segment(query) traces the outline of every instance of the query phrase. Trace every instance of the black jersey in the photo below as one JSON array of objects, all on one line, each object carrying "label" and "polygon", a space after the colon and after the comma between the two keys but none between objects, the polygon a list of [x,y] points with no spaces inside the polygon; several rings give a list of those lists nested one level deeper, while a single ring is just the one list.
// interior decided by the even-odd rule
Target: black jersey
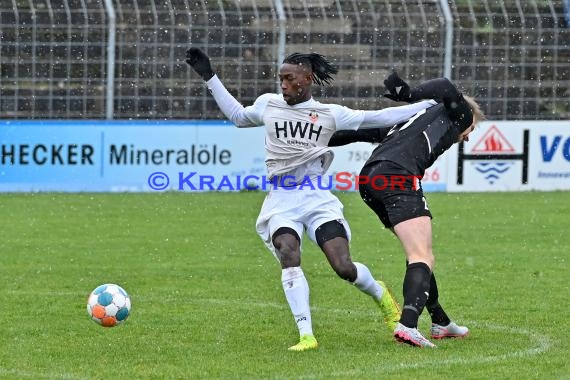
[{"label": "black jersey", "polygon": [[437,104],[421,111],[408,120],[388,129],[359,130],[341,133],[337,132],[331,138],[328,146],[337,146],[359,141],[381,143],[372,153],[365,166],[375,162],[386,161],[394,163],[395,170],[399,167],[413,175],[423,176],[425,172],[435,161],[441,155],[457,141],[460,134],[472,125],[473,119],[473,114],[469,103],[452,83],[446,77],[426,81],[412,89],[408,101],[413,102],[423,99],[433,99]]},{"label": "black jersey", "polygon": [[419,113],[408,121],[394,126],[381,143],[372,153],[365,165],[380,161],[390,161],[407,170],[414,175],[424,176],[425,170],[434,163],[436,159],[454,144],[458,139],[460,132],[455,123],[451,121],[444,105],[440,103]]},{"label": "black jersey", "polygon": [[423,176],[426,169],[430,167],[438,157],[458,141],[459,135],[471,125],[473,120],[472,111],[467,101],[452,83],[446,77],[427,81],[412,89],[410,100],[415,101],[428,98],[436,100],[438,104],[420,112],[406,122],[394,126],[380,144],[372,153],[365,165],[380,161],[391,161],[414,175]]}]

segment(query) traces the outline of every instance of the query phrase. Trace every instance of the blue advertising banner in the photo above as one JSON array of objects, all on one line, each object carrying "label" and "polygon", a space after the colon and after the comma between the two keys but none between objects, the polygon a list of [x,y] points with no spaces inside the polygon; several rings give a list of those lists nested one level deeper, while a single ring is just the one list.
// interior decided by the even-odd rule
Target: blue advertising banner
[{"label": "blue advertising banner", "polygon": [[[36,192],[40,191],[75,192],[210,191],[268,190],[272,184],[266,177],[264,140],[265,128],[237,128],[227,121],[150,121],[52,120],[0,120],[0,192]],[[357,176],[375,146],[366,142],[333,148],[335,158],[328,172],[322,179],[321,186],[336,191],[354,191],[358,189]],[[421,182],[425,191],[445,191],[447,179],[445,160],[438,160]]]},{"label": "blue advertising banner", "polygon": [[219,190],[239,190],[240,185],[248,181],[247,176],[261,176],[265,174],[264,153],[264,130],[260,128],[239,129],[224,121],[5,121],[0,121],[0,191],[6,192],[29,191],[60,191],[65,192],[96,191],[217,190],[221,182],[228,182]]}]

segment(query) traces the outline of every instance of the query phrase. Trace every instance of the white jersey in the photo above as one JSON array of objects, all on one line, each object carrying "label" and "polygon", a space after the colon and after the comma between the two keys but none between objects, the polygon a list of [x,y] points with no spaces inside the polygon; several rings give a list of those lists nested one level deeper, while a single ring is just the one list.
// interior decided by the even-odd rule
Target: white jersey
[{"label": "white jersey", "polygon": [[434,104],[425,102],[407,106],[390,108],[379,111],[354,110],[337,104],[325,104],[317,101],[312,98],[302,103],[288,106],[281,94],[265,94],[258,97],[252,106],[244,107],[231,95],[215,75],[207,84],[222,112],[238,127],[249,127],[264,126],[266,131],[265,145],[266,155],[266,164],[269,178],[286,175],[295,177],[298,181],[326,173],[333,159],[333,152],[328,146],[329,141],[335,131],[343,129],[355,130],[359,128],[389,127],[409,118],[419,111]]},{"label": "white jersey", "polygon": [[275,94],[266,94],[259,97],[252,107],[245,107],[245,113],[251,121],[255,120],[265,127],[266,133],[265,145],[266,153],[266,164],[269,177],[287,175],[295,176],[299,181],[304,176],[322,175],[328,170],[333,158],[333,152],[328,146],[329,141],[335,131],[342,128],[357,129],[363,118],[363,113],[337,105],[323,104],[313,99],[291,106],[287,104],[281,95]]}]

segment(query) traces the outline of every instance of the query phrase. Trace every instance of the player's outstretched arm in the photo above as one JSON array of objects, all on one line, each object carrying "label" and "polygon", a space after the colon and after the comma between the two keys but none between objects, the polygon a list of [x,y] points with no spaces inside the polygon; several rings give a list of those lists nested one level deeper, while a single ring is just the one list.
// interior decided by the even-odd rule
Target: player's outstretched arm
[{"label": "player's outstretched arm", "polygon": [[378,143],[382,141],[386,136],[391,127],[386,127],[384,128],[373,128],[369,129],[349,130],[338,130],[334,133],[329,141],[328,146],[333,147],[346,145],[352,143],[359,142]]},{"label": "player's outstretched arm", "polygon": [[246,108],[232,96],[212,69],[209,57],[199,48],[191,47],[186,52],[186,63],[191,66],[195,72],[199,74],[206,83],[219,108],[229,120],[233,122],[238,127],[254,127],[262,124],[256,108],[250,107]]},{"label": "player's outstretched arm", "polygon": [[438,78],[426,81],[411,89],[411,100],[416,101],[422,99],[434,99],[439,102],[444,104],[450,119],[455,123],[462,128],[471,125],[473,117],[472,111],[470,106],[464,98],[462,94],[450,80],[446,78]]},{"label": "player's outstretched arm", "polygon": [[451,81],[446,78],[438,78],[426,81],[417,86],[412,88],[398,76],[397,72],[393,71],[385,80],[384,83],[388,91],[384,96],[397,101],[415,102],[426,99],[433,99],[439,103],[443,103],[451,120],[460,127],[469,126],[472,120],[472,111],[469,105],[461,93]]},{"label": "player's outstretched arm", "polygon": [[362,122],[357,129],[376,128],[391,127],[395,125],[408,120],[419,112],[436,104],[436,101],[430,99],[419,102],[394,107],[390,107],[379,110],[369,110],[363,111],[364,115]]},{"label": "player's outstretched arm", "polygon": [[446,106],[454,102],[459,102],[462,98],[460,91],[456,88],[450,80],[446,78],[438,78],[425,81],[410,90],[410,97],[411,101],[416,101],[424,99],[433,99],[438,102],[442,102],[446,104]]},{"label": "player's outstretched arm", "polygon": [[446,78],[439,78],[426,81],[417,86],[412,88],[394,71],[383,81],[387,91],[383,96],[396,101],[401,101],[410,103],[428,99],[433,99],[440,103],[449,104],[453,102],[459,102],[461,99],[461,94],[453,84]]}]

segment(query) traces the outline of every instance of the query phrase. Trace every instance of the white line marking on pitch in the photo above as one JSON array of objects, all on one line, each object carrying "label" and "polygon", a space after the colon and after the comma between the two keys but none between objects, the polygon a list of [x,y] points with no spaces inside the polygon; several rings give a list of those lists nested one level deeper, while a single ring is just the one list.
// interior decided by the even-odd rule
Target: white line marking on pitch
[{"label": "white line marking on pitch", "polygon": [[[524,357],[536,355],[548,351],[552,345],[549,337],[545,335],[525,329],[509,327],[486,322],[465,321],[468,326],[478,326],[483,329],[527,336],[533,342],[533,346],[523,350],[497,355],[462,358],[441,359],[437,357],[432,361],[427,361],[420,363],[401,363],[393,365],[383,364],[376,374],[384,374],[388,372],[393,372],[405,369],[412,369],[428,367],[446,367],[452,365],[472,365],[497,362],[517,357]],[[245,305],[252,307],[287,309],[287,305],[274,303],[254,302],[243,300],[209,299],[201,299],[195,301],[202,302],[207,302],[217,304],[234,304]],[[336,377],[351,377],[368,375],[374,375],[369,369],[365,370],[358,370],[354,370],[314,375],[296,375],[295,378],[308,379],[314,379]],[[312,306],[310,310],[314,310],[343,314],[353,313],[359,315],[379,315],[376,310],[353,310]]]},{"label": "white line marking on pitch", "polygon": [[[512,358],[532,356],[548,351],[552,345],[549,337],[526,329],[514,328],[486,322],[465,321],[468,326],[479,326],[484,329],[496,331],[501,331],[511,334],[525,335],[534,342],[534,346],[518,351],[497,355],[462,358],[443,359],[435,357],[433,361],[425,361],[421,363],[401,363],[393,365],[385,364],[375,373],[369,369],[365,370],[354,370],[314,375],[296,375],[295,378],[302,379],[313,379],[337,377],[345,377],[378,375],[405,369],[414,369],[428,367],[446,367],[452,365],[471,365],[498,362]],[[244,305],[251,307],[283,309],[288,309],[286,305],[270,302],[252,302],[247,300],[209,299],[194,298],[188,303],[202,303]],[[13,369],[5,369],[0,367],[0,375],[12,375],[21,377],[38,378],[83,379],[83,377],[69,374],[49,374]],[[321,311],[342,314],[349,314],[379,316],[378,312],[374,310],[354,310],[311,306],[312,311]],[[277,380],[285,377],[276,377]]]},{"label": "white line marking on pitch", "polygon": [[0,376],[15,376],[19,378],[27,378],[38,379],[38,378],[45,379],[67,379],[72,380],[87,379],[84,377],[80,377],[76,375],[66,374],[58,373],[60,374],[48,374],[44,372],[39,373],[41,372],[24,371],[16,369],[8,369],[0,368]]},{"label": "white line marking on pitch", "polygon": [[[526,357],[536,355],[548,351],[551,345],[550,339],[546,336],[525,329],[521,329],[498,325],[490,323],[481,323],[470,321],[467,324],[471,326],[481,326],[481,328],[496,331],[503,331],[509,334],[517,334],[527,336],[535,345],[524,350],[499,355],[483,356],[478,356],[467,358],[458,358],[442,359],[435,357],[433,361],[427,361],[420,363],[401,363],[393,365],[385,364],[375,373],[369,369],[365,370],[359,370],[341,371],[327,374],[315,375],[301,375],[296,377],[300,379],[313,379],[337,377],[350,377],[379,374],[384,374],[388,372],[394,372],[405,369],[432,368],[446,367],[454,365],[474,365],[498,362],[517,357]],[[438,352],[436,348],[434,352]]]}]

